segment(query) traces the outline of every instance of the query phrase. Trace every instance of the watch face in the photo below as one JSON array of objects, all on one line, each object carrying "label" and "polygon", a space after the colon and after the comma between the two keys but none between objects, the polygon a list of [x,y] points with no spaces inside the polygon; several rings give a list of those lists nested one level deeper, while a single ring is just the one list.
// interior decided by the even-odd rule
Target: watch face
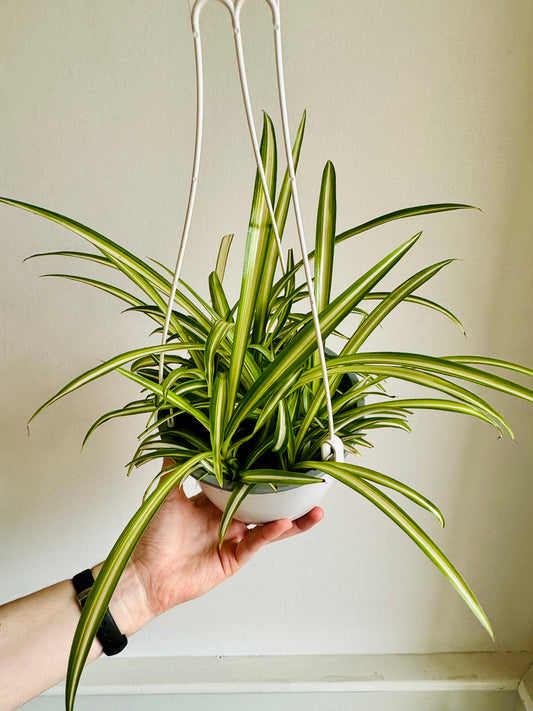
[{"label": "watch face", "polygon": [[90,587],[81,592],[77,593],[77,598],[79,603],[82,608],[84,604],[89,595],[90,591]]}]

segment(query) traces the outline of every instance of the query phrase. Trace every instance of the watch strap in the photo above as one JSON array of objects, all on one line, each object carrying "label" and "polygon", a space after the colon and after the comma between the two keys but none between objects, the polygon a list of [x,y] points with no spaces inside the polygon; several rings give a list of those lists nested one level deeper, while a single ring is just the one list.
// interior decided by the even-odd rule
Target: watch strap
[{"label": "watch strap", "polygon": [[[102,646],[104,654],[111,656],[115,655],[122,651],[127,645],[127,637],[121,633],[109,610],[107,610],[96,635]],[[78,602],[82,609],[94,582],[94,578],[90,569],[87,569],[73,576],[72,582],[75,589]]]}]

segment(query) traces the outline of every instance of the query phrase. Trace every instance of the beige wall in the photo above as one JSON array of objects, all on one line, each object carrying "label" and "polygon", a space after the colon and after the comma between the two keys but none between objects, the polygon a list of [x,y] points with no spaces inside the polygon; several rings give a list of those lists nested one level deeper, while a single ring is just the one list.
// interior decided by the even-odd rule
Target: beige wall
[{"label": "beige wall", "polygon": [[[389,321],[371,345],[393,350],[418,349],[439,354],[478,352],[533,364],[530,294],[533,270],[532,215],[533,4],[528,0],[327,0],[285,0],[282,8],[288,95],[293,127],[306,107],[309,123],[300,172],[305,225],[312,236],[321,168],[331,158],[337,168],[339,230],[406,205],[450,200],[475,204],[483,209],[397,223],[342,247],[338,266],[339,288],[364,266],[422,228],[425,235],[407,267],[410,271],[452,255],[459,259],[424,292],[453,309],[466,324],[467,340],[448,322],[408,307]],[[194,121],[193,53],[185,0],[126,1],[4,0],[0,4],[0,193],[50,207],[85,222],[137,252],[173,263],[187,195]],[[113,377],[63,401],[35,421],[28,439],[25,422],[40,403],[77,373],[120,350],[146,343],[145,324],[129,315],[118,317],[117,302],[81,286],[36,278],[68,266],[54,260],[21,261],[33,252],[84,247],[73,235],[6,207],[0,209],[2,361],[0,548],[0,601],[70,575],[104,557],[155,470],[140,472],[126,482],[122,468],[134,449],[138,424],[126,421],[100,430],[80,456],[79,447],[86,428],[101,413],[133,394],[128,385]],[[394,526],[356,497],[335,489],[326,502],[326,520],[306,538],[271,548],[226,586],[152,624],[128,649],[130,655],[422,652],[454,650],[493,650],[491,643],[446,581]],[[413,434],[388,432],[378,438],[365,464],[405,479],[441,505],[449,525],[441,533],[428,518],[424,521],[472,585],[493,621],[500,649],[533,648],[532,510],[533,408],[496,398],[514,425],[519,445],[497,439],[495,433],[480,423],[438,415],[413,418]],[[254,169],[239,98],[229,26],[221,6],[205,11],[206,140],[195,220],[184,274],[202,290],[221,234],[235,230],[242,251]],[[262,107],[277,117],[270,40],[267,9],[257,1],[248,3],[242,18],[257,120]]]}]

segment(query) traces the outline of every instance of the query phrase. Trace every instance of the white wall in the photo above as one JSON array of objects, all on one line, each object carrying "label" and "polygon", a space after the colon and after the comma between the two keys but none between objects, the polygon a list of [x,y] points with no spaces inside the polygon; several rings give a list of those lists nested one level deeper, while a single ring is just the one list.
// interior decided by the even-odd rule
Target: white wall
[{"label": "white wall", "polygon": [[[533,364],[530,287],[533,270],[532,208],[533,6],[528,0],[372,0],[285,0],[283,14],[287,85],[293,127],[307,107],[307,134],[300,171],[305,223],[312,236],[321,169],[328,158],[337,168],[339,231],[402,206],[441,201],[468,202],[484,209],[399,222],[341,247],[338,267],[339,289],[364,267],[422,228],[426,234],[405,268],[411,271],[451,255],[459,259],[424,292],[455,310],[467,326],[467,342],[452,324],[408,306],[380,332],[371,347],[426,350],[437,354],[482,353]],[[4,0],[0,5],[0,192],[74,216],[141,254],[173,264],[187,194],[194,123],[193,52],[185,0],[126,1]],[[145,323],[129,315],[119,317],[116,301],[76,285],[37,278],[42,273],[67,269],[55,259],[22,262],[30,253],[84,247],[72,234],[4,206],[0,212],[3,270],[1,283],[2,367],[0,546],[0,600],[6,600],[70,575],[104,557],[155,471],[147,469],[126,482],[122,469],[135,447],[138,423],[116,423],[98,432],[81,456],[78,449],[87,426],[102,412],[135,396],[128,384],[112,377],[62,401],[35,421],[28,439],[25,422],[38,405],[76,374],[116,352],[146,343]],[[494,650],[493,645],[447,582],[393,524],[356,497],[336,489],[326,500],[326,520],[310,534],[264,551],[244,572],[208,596],[174,611],[139,634],[126,653],[134,656],[243,654],[366,653]],[[378,438],[366,464],[407,480],[441,505],[449,525],[441,533],[430,520],[421,518],[470,582],[494,623],[499,649],[533,649],[532,515],[532,406],[496,398],[516,430],[518,444],[499,440],[488,426],[447,416],[416,416],[412,435],[388,432]],[[202,290],[221,235],[235,230],[242,250],[254,170],[240,104],[228,21],[220,6],[205,11],[207,105],[205,150],[191,245],[183,273]],[[268,11],[257,0],[246,7],[243,19],[254,105],[276,114],[272,63]]]}]

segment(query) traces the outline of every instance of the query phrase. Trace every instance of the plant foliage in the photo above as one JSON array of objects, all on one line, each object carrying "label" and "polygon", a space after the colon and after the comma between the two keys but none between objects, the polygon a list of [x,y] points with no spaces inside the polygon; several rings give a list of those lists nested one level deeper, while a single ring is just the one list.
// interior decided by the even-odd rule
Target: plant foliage
[{"label": "plant foliage", "polygon": [[[73,644],[66,684],[70,706],[90,647],[119,578],[142,532],[173,486],[181,484],[199,466],[235,488],[221,522],[222,539],[240,502],[259,483],[313,485],[304,471],[314,469],[330,475],[374,504],[403,530],[441,570],[492,636],[490,624],[480,605],[456,569],[429,536],[388,492],[421,506],[444,525],[443,516],[434,504],[404,483],[359,465],[320,461],[320,445],[328,433],[326,406],[315,337],[301,266],[289,249],[285,273],[280,273],[278,253],[262,184],[256,175],[239,299],[230,305],[223,285],[232,235],[225,235],[208,281],[209,303],[182,281],[175,295],[168,338],[164,345],[148,345],[118,355],[78,376],[43,404],[37,412],[84,385],[112,372],[133,381],[142,390],[142,397],[103,415],[88,430],[86,440],[100,425],[115,418],[142,414],[150,418],[129,465],[129,471],[154,460],[169,456],[175,464],[138,509],[111,551],[83,610]],[[469,356],[437,357],[401,352],[363,352],[362,347],[391,311],[407,301],[443,314],[460,325],[458,319],[445,308],[414,293],[452,260],[433,263],[386,292],[379,284],[416,244],[421,233],[415,234],[358,277],[343,291],[331,299],[335,246],[341,242],[390,221],[469,207],[461,204],[424,205],[392,212],[341,233],[335,233],[336,185],[334,166],[327,162],[322,178],[317,215],[314,257],[314,286],[323,336],[342,335],[345,343],[338,355],[328,355],[328,368],[336,428],[347,450],[356,453],[370,445],[369,438],[375,428],[409,428],[409,415],[417,410],[437,410],[474,416],[513,436],[510,427],[498,411],[470,387],[480,386],[532,401],[533,391],[485,368],[495,366],[501,373],[516,372],[531,376],[533,371],[505,361]],[[107,292],[155,324],[155,333],[162,333],[171,286],[169,269],[144,261],[107,237],[61,214],[12,199],[0,198],[2,202],[22,208],[70,229],[97,249],[95,253],[66,251],[47,254],[95,263],[103,268],[103,281],[64,273],[52,276],[71,279]],[[280,235],[284,232],[291,193],[289,176],[285,174],[278,191],[276,142],[272,121],[265,115],[261,146],[261,155]],[[422,387],[419,398],[391,399],[384,387],[396,379]],[[304,115],[292,150],[298,164],[305,125]],[[132,292],[111,284],[117,272],[131,280]],[[164,353],[164,379],[159,381],[159,360]],[[357,323],[346,333],[348,316]]]}]

